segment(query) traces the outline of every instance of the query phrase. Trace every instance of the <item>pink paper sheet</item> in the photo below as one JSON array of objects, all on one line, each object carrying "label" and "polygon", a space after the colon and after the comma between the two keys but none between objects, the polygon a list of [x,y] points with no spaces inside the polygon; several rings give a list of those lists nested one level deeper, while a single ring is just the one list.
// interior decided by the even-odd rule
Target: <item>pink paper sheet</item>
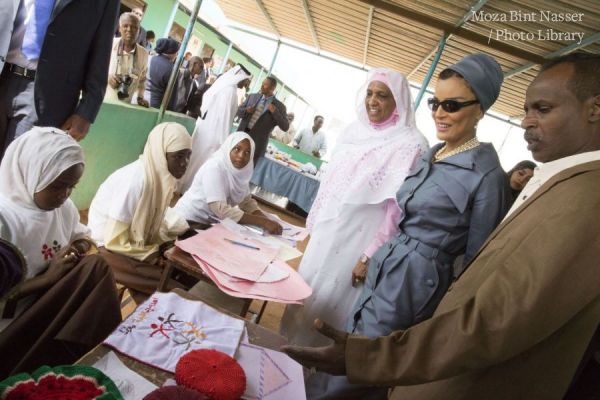
[{"label": "pink paper sheet", "polygon": [[[219,224],[185,240],[176,242],[177,247],[209,263],[213,268],[229,275],[251,281],[256,281],[265,270],[267,266],[276,256],[278,249],[266,246],[265,244],[231,231]],[[261,249],[256,250],[231,243],[225,239],[241,242]]]},{"label": "pink paper sheet", "polygon": [[209,264],[200,258],[193,256],[195,260],[203,270],[217,285],[222,291],[234,297],[259,299],[264,300],[295,304],[302,304],[302,300],[308,297],[312,294],[312,289],[295,270],[284,262],[276,259],[274,262],[280,267],[289,270],[289,276],[280,281],[269,283],[263,283],[247,281],[230,281],[228,275],[214,268]]}]

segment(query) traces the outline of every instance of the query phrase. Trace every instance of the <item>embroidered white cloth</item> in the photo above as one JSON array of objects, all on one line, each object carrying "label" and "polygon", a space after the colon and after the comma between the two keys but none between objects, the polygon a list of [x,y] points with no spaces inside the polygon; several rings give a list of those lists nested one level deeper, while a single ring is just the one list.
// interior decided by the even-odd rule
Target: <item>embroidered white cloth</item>
[{"label": "embroidered white cloth", "polygon": [[118,351],[144,363],[169,372],[174,372],[177,363],[182,356],[190,351],[198,349],[214,349],[225,353],[233,357],[240,341],[244,328],[244,321],[226,315],[201,302],[184,299],[174,293],[156,293],[143,303],[103,342]]}]

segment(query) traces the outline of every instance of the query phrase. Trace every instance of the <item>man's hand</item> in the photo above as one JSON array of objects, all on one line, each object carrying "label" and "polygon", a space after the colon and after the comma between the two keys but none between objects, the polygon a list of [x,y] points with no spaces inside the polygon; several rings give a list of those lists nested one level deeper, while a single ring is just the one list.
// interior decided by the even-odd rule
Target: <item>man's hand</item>
[{"label": "man's hand", "polygon": [[142,96],[138,96],[137,99],[137,104],[143,107],[148,108],[149,108],[149,104]]},{"label": "man's hand", "polygon": [[120,80],[115,76],[117,75],[110,75],[108,79],[108,83],[111,88],[116,89],[117,89],[120,82]]},{"label": "man's hand", "polygon": [[76,140],[80,141],[85,138],[89,130],[91,123],[84,118],[77,114],[73,114],[62,124],[61,129],[65,131]]},{"label": "man's hand", "polygon": [[315,151],[312,152],[313,156],[317,158],[320,158],[320,152],[315,150]]},{"label": "man's hand", "polygon": [[269,111],[272,113],[274,113],[277,109],[273,103],[270,103],[268,107]]},{"label": "man's hand", "polygon": [[246,107],[245,113],[248,114],[253,114],[255,111],[255,107],[248,107],[247,109]]},{"label": "man's hand", "polygon": [[337,330],[317,318],[314,322],[314,327],[322,334],[334,340],[334,344],[328,346],[311,348],[312,347],[288,346],[283,346],[280,350],[284,352],[304,366],[309,368],[314,367],[318,370],[334,375],[346,375],[345,360],[345,350],[348,333]]}]

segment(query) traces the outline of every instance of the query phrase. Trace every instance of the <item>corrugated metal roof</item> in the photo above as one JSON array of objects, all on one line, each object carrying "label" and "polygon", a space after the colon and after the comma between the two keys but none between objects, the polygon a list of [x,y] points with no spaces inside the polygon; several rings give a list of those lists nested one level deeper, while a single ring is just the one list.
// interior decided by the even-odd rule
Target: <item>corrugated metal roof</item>
[{"label": "corrugated metal roof", "polygon": [[[332,53],[371,67],[390,67],[408,75],[410,80],[422,83],[433,60],[440,40],[445,33],[451,33],[430,85],[435,85],[435,76],[439,71],[468,54],[482,52],[495,56],[507,75],[500,97],[492,109],[512,117],[520,117],[526,89],[539,69],[538,62],[557,52],[571,51],[578,39],[573,33],[582,33],[584,41],[581,51],[600,53],[600,1],[578,0],[452,0],[215,0],[229,19],[324,51]],[[568,15],[574,17],[575,21],[557,20]],[[473,10],[477,10],[477,18],[473,18]]]}]

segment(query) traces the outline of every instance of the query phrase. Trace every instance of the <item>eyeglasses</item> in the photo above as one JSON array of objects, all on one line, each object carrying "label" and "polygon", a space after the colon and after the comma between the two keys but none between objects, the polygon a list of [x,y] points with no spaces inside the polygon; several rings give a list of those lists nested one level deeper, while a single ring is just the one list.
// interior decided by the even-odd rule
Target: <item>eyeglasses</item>
[{"label": "eyeglasses", "polygon": [[462,108],[471,105],[479,103],[479,100],[472,100],[461,102],[454,100],[445,100],[440,102],[439,100],[434,98],[430,98],[427,102],[430,109],[435,113],[440,105],[443,110],[449,113],[454,113],[458,111]]}]

